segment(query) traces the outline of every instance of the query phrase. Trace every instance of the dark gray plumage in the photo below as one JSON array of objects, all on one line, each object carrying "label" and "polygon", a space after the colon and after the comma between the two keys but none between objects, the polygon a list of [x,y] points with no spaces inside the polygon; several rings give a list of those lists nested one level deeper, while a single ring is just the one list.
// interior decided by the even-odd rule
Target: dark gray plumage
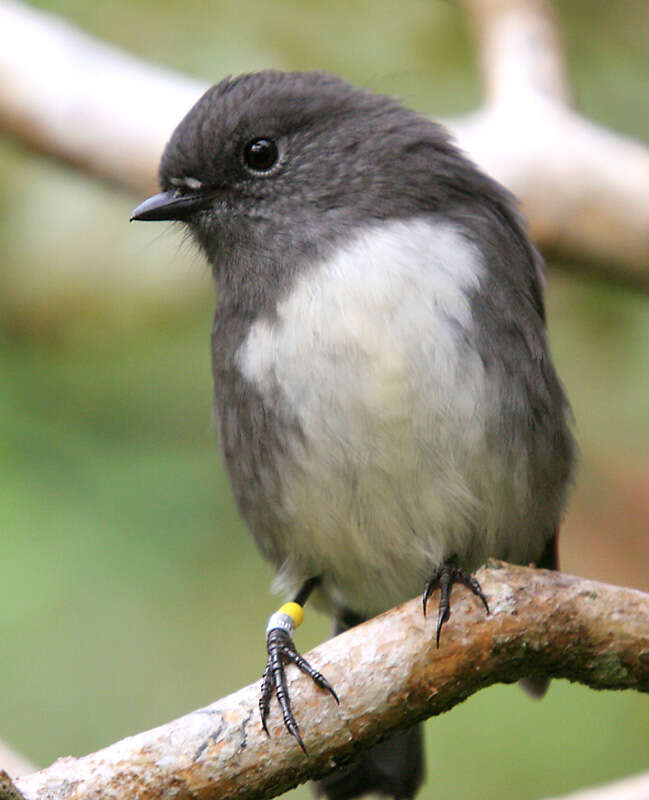
[{"label": "dark gray plumage", "polygon": [[[473,570],[491,555],[517,562],[538,561],[556,537],[574,461],[567,403],[548,353],[544,322],[542,260],[528,238],[510,194],[461,155],[442,128],[391,99],[354,88],[327,74],[263,72],[224,81],[206,92],[174,132],[160,164],[162,194],[136,208],[134,219],[183,219],[208,258],[220,295],[212,335],[215,402],[221,445],[239,508],[263,553],[279,571],[278,586],[293,594],[307,578],[321,577],[315,600],[335,616],[368,617],[416,594],[439,565],[455,555],[461,565]],[[371,777],[365,788],[411,797],[417,781]],[[255,146],[266,160],[259,169],[247,161]],[[325,789],[331,797],[352,796],[350,787]],[[347,783],[362,790],[363,770]],[[402,759],[396,773],[417,762],[416,757]]]}]

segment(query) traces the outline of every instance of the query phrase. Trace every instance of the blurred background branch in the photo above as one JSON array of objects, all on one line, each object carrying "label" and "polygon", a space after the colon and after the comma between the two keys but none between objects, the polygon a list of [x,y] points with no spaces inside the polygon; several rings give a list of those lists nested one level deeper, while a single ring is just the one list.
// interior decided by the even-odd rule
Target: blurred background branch
[{"label": "blurred background branch", "polygon": [[628,778],[601,786],[589,788],[560,797],[548,798],[548,800],[646,800],[649,796],[649,771]]},{"label": "blurred background branch", "polygon": [[0,5],[0,28],[3,32],[0,53],[0,126],[30,146],[75,166],[93,175],[110,181],[139,194],[155,191],[158,160],[171,131],[207,86],[189,78],[147,63],[84,33],[58,16],[38,10],[14,0],[1,0]]},{"label": "blurred background branch", "polygon": [[579,265],[580,269],[615,278],[649,290],[649,146],[587,120],[570,107],[571,92],[560,44],[559,25],[547,0],[463,0],[477,42],[485,94],[484,107],[469,117],[448,122],[462,147],[487,171],[511,189],[522,202],[534,238],[541,248]]},{"label": "blurred background branch", "polygon": [[[567,105],[569,94],[555,22],[545,0],[463,0],[475,31],[486,92],[484,107],[469,116],[446,121],[462,147],[483,168],[510,188],[520,199],[537,243],[573,260],[578,257],[580,268],[649,290],[649,147],[583,119]],[[60,19],[10,0],[1,0],[0,23],[5,39],[0,54],[0,126],[31,146],[144,195],[152,192],[160,153],[171,131],[207,85],[146,63],[86,35]],[[39,59],[24,58],[31,51],[46,55]]]},{"label": "blurred background branch", "polygon": [[445,629],[441,648],[434,647],[433,620],[423,617],[420,597],[402,605],[319,646],[306,658],[329,678],[342,702],[338,706],[294,667],[289,667],[291,699],[310,755],[306,758],[285,730],[275,704],[270,722],[270,738],[265,735],[258,718],[259,682],[166,725],[127,739],[81,759],[62,759],[41,772],[18,779],[16,785],[26,800],[87,800],[98,797],[148,798],[172,795],[178,800],[203,800],[221,798],[271,798],[310,778],[320,777],[386,736],[450,709],[480,689],[496,682],[511,682],[525,676],[568,678],[596,688],[649,690],[649,595],[553,572],[491,562],[476,574],[490,604],[490,616],[467,590],[456,592],[452,620]]},{"label": "blurred background branch", "polygon": [[11,748],[8,744],[0,739],[0,770],[6,771],[10,776],[14,778],[18,776],[33,773],[37,768],[34,764]]}]

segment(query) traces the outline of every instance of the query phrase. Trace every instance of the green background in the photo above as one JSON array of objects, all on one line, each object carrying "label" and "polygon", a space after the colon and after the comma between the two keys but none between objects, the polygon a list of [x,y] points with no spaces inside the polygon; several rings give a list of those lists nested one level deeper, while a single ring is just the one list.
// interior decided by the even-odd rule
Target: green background
[{"label": "green background", "polygon": [[[267,589],[272,578],[237,516],[219,461],[210,412],[209,333],[214,295],[202,258],[170,226],[128,226],[128,212],[139,200],[35,154],[5,136],[0,145],[0,736],[40,765],[66,754],[82,755],[129,734],[169,720],[257,679],[264,663],[264,623],[278,603]],[[213,82],[229,73],[265,67],[332,70],[355,82],[395,94],[426,113],[448,116],[473,109],[481,97],[474,50],[462,13],[451,2],[185,2],[95,1],[39,3],[95,35],[154,61]],[[562,559],[565,570],[649,590],[649,311],[646,297],[552,269],[547,297],[553,350],[575,409],[582,452],[581,476],[562,537]],[[633,693],[598,693],[557,680],[544,702],[534,703],[515,687],[491,687],[427,726],[428,781],[421,797],[539,798],[649,767],[649,698]],[[645,0],[556,2],[576,104],[589,117],[645,141],[649,140],[649,8]],[[327,636],[328,620],[311,611],[296,639],[304,651]],[[310,797],[304,786],[293,797]]]}]

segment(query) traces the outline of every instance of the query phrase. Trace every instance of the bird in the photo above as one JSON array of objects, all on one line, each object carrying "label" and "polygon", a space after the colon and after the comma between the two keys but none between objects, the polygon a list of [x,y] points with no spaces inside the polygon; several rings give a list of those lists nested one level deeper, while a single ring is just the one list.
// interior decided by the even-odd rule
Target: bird
[{"label": "bird", "polygon": [[[204,254],[217,286],[217,306],[211,335],[214,403],[220,446],[237,505],[261,552],[278,572],[274,587],[289,599],[268,621],[260,706],[263,728],[276,696],[288,731],[307,752],[288,694],[285,667],[291,662],[338,702],[334,687],[297,650],[292,637],[308,597],[331,616],[338,633],[423,592],[424,612],[431,593],[440,587],[436,640],[450,617],[450,594],[453,583],[464,583],[488,609],[488,600],[472,573],[490,557],[557,569],[557,536],[573,478],[575,453],[571,410],[548,348],[544,302],[544,261],[531,241],[515,198],[463,154],[443,127],[391,97],[360,88],[326,72],[263,71],[226,78],[205,92],[176,128],[164,150],[159,167],[160,192],[138,205],[130,219],[180,221]],[[372,748],[356,762],[316,782],[316,792],[330,800],[343,800],[372,792],[400,798],[414,797],[423,780],[422,735],[418,726]],[[528,686],[541,694],[545,683],[531,676]]]}]

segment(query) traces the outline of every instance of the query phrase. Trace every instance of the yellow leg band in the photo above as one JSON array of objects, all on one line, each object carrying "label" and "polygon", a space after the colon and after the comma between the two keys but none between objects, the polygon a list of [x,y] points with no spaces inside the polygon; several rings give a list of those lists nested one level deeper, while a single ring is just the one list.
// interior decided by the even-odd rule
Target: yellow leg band
[{"label": "yellow leg band", "polygon": [[302,622],[304,618],[304,612],[302,606],[295,602],[291,601],[286,603],[279,608],[278,613],[282,613],[288,615],[293,621],[297,628]]}]

